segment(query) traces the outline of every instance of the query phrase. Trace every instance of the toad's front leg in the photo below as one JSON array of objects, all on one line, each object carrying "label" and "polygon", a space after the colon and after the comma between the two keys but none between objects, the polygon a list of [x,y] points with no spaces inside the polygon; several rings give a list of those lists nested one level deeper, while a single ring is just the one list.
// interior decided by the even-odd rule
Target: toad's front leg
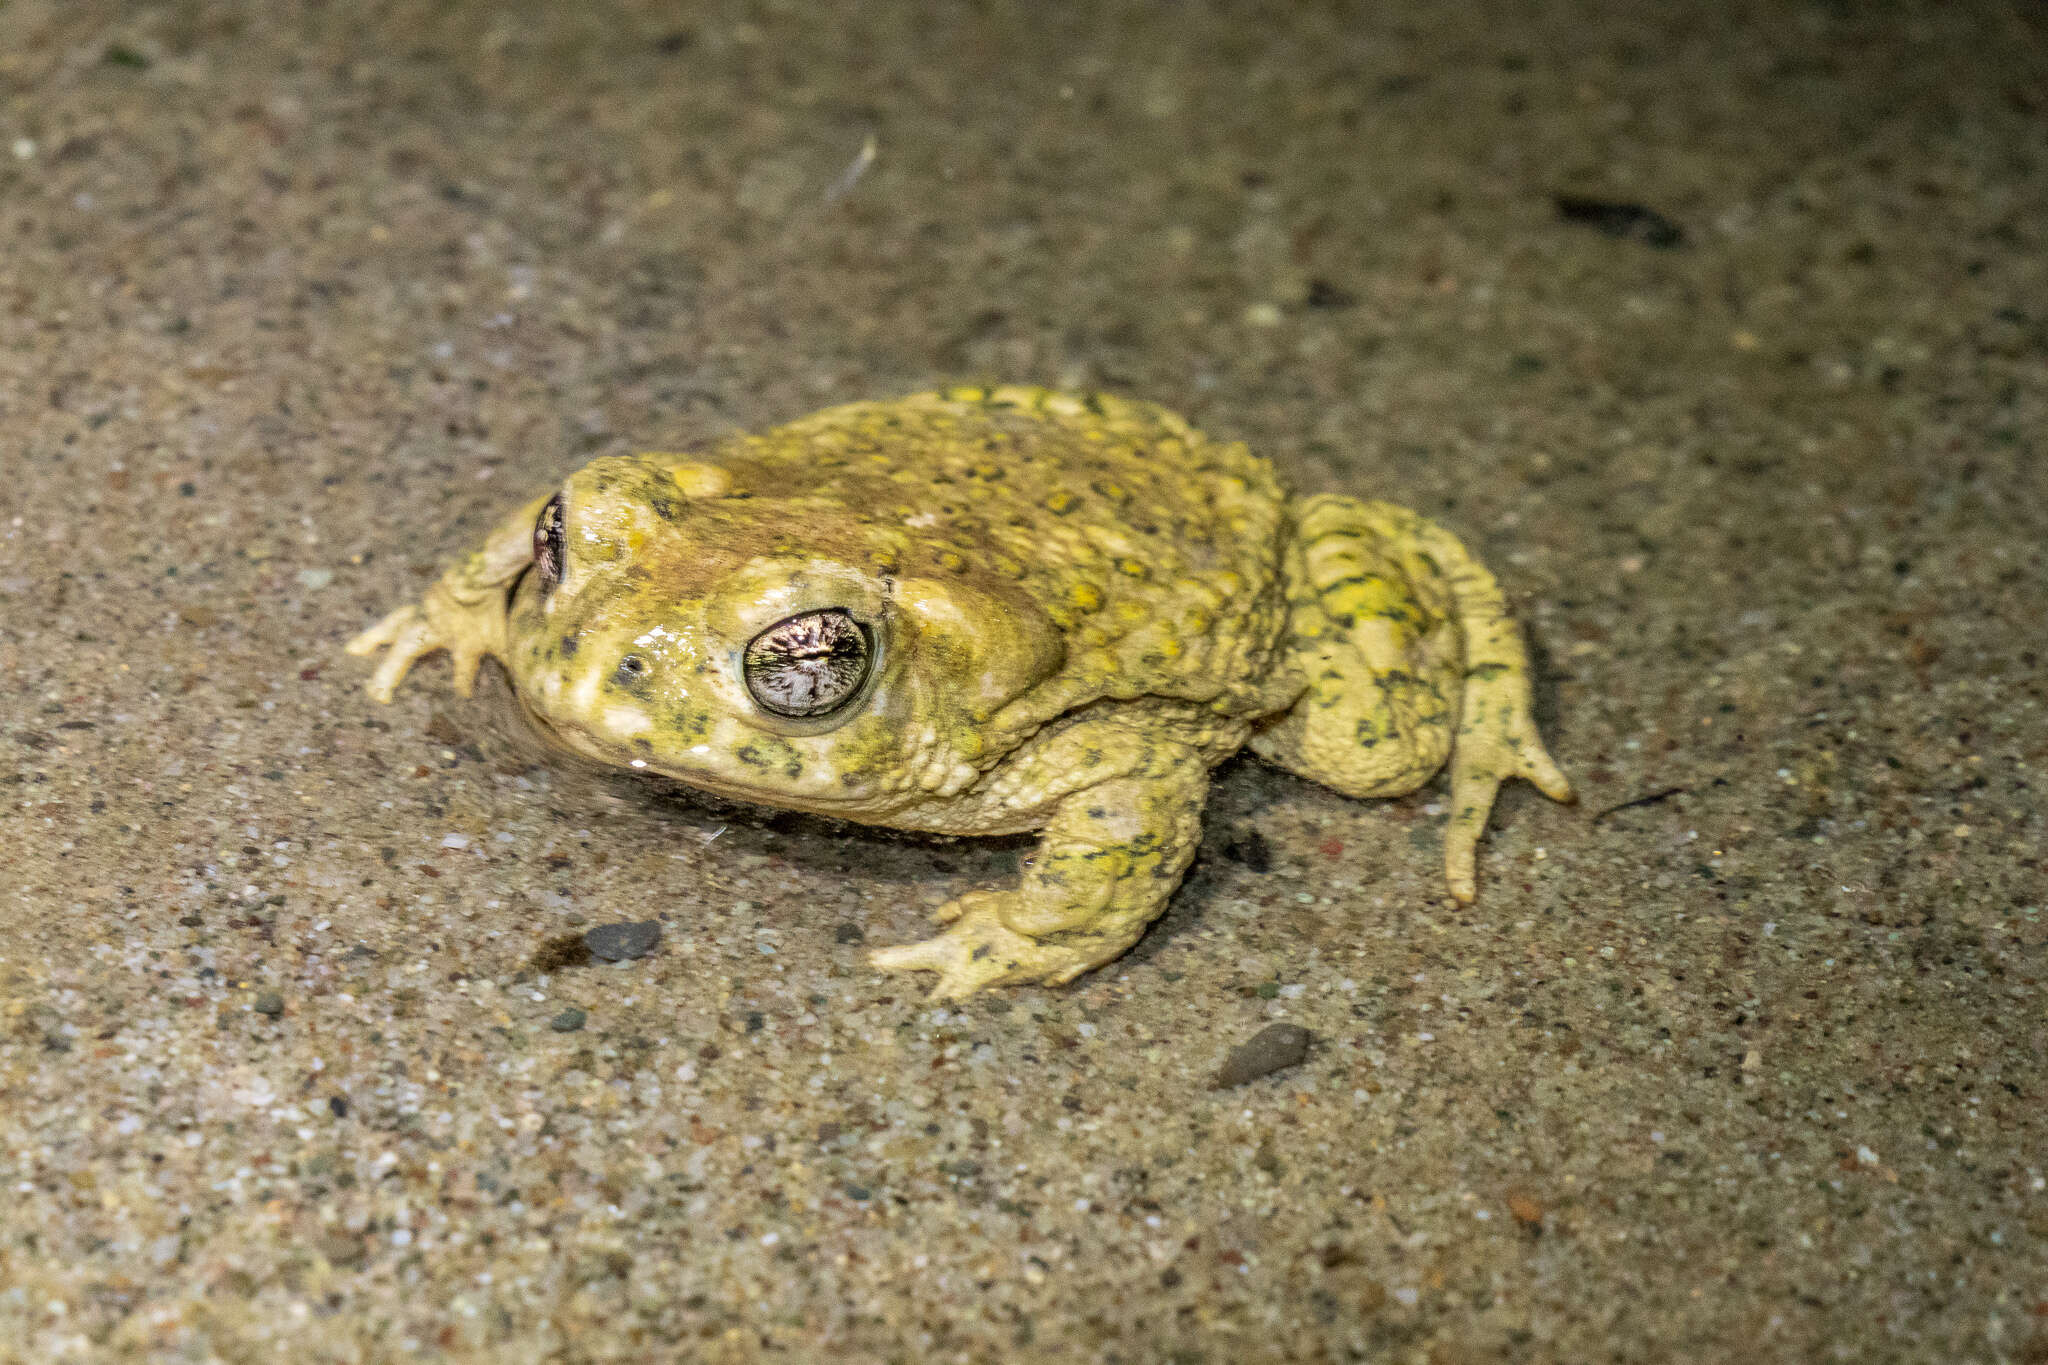
[{"label": "toad's front leg", "polygon": [[541,497],[498,525],[483,545],[447,571],[415,605],[401,606],[346,644],[350,655],[368,655],[389,647],[366,687],[375,700],[387,703],[415,660],[442,649],[451,652],[453,683],[458,694],[468,696],[482,658],[486,655],[504,656],[508,589],[533,561],[537,515],[550,501]]},{"label": "toad's front leg", "polygon": [[1103,723],[1072,727],[1010,777],[1029,786],[1036,777],[1061,790],[1039,846],[1015,889],[971,892],[940,908],[936,917],[951,924],[942,934],[923,942],[875,950],[869,960],[885,971],[933,971],[940,974],[932,999],[959,999],[991,985],[1062,984],[1123,954],[1162,911],[1199,844],[1201,810],[1208,784],[1207,765],[1197,750]]}]

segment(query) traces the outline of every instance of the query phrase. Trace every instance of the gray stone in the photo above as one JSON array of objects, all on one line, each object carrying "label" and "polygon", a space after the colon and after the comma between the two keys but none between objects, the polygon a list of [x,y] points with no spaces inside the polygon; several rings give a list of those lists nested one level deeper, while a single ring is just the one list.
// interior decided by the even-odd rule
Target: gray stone
[{"label": "gray stone", "polygon": [[617,922],[597,926],[585,932],[583,942],[593,957],[608,962],[633,960],[646,955],[657,946],[662,935],[662,926],[657,919],[640,922]]},{"label": "gray stone", "polygon": [[1309,1030],[1291,1023],[1277,1022],[1269,1025],[1230,1052],[1219,1071],[1214,1084],[1218,1088],[1231,1088],[1297,1065],[1305,1060],[1314,1036]]}]

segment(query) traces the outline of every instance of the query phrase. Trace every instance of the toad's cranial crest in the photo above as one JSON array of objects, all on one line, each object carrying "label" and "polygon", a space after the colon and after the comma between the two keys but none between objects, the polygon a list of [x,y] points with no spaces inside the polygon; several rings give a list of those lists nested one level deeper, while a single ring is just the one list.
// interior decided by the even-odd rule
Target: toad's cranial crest
[{"label": "toad's cranial crest", "polygon": [[882,969],[936,971],[940,999],[1000,984],[1063,983],[1122,954],[1161,911],[1195,851],[1210,768],[1241,747],[1352,797],[1400,795],[1451,769],[1444,863],[1453,896],[1473,899],[1477,844],[1501,782],[1522,776],[1559,801],[1572,793],[1535,731],[1524,648],[1494,579],[1448,531],[1402,507],[1332,495],[1289,496],[1267,463],[1148,403],[1003,386],[848,405],[691,453],[598,458],[514,514],[424,594],[351,641],[350,653],[383,654],[368,690],[387,702],[415,659],[446,648],[464,696],[484,655],[504,662],[522,706],[546,735],[591,758],[667,775],[723,795],[897,828],[955,834],[1043,833],[1017,886],[969,893],[939,910],[939,936],[871,955]]}]

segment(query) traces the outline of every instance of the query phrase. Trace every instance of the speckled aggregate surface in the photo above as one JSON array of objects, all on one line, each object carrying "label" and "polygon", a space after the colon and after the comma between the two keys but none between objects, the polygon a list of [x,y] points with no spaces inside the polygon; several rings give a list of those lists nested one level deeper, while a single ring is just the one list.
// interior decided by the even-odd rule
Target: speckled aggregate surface
[{"label": "speckled aggregate surface", "polygon": [[[6,1360],[2048,1361],[2048,943],[2042,659],[2048,644],[2048,21],[2031,5],[711,6],[109,5],[0,0],[0,1350]],[[1402,500],[1462,533],[1502,576],[1537,645],[1544,724],[1582,804],[1510,791],[1482,854],[1476,907],[1441,897],[1438,791],[1355,804],[1246,760],[1222,771],[1201,861],[1168,917],[1124,960],[1065,991],[1016,990],[938,1012],[862,963],[863,945],[917,938],[931,906],[1013,872],[1018,843],[926,843],[718,807],[538,759],[493,690],[465,705],[428,683],[376,708],[338,646],[511,504],[595,452],[675,446],[843,401],[977,379],[1104,386],[1158,400],[1273,457],[1297,483]],[[1210,1085],[1226,1054],[1277,1020],[1315,1034],[1304,1063],[1226,1091]],[[1557,192],[1646,204],[1684,229],[1671,248],[1558,215]],[[661,942],[638,960],[592,961],[583,932],[658,917]]]}]

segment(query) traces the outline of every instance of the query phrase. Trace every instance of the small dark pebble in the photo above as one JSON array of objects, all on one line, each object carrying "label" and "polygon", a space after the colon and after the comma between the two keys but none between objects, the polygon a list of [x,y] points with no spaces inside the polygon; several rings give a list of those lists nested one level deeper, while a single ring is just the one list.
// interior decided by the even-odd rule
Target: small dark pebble
[{"label": "small dark pebble", "polygon": [[344,1096],[334,1095],[329,1098],[328,1107],[332,1116],[336,1118],[346,1118],[349,1111],[349,1102]]},{"label": "small dark pebble", "polygon": [[364,1238],[359,1235],[352,1236],[338,1230],[323,1234],[314,1242],[314,1249],[327,1261],[337,1268],[352,1269],[360,1267],[368,1257]]},{"label": "small dark pebble", "polygon": [[1631,202],[1606,200],[1559,193],[1554,200],[1557,212],[1566,221],[1590,226],[1610,237],[1633,240],[1655,248],[1674,248],[1684,244],[1685,236],[1682,226],[1647,206]]},{"label": "small dark pebble", "polygon": [[252,1005],[256,1012],[268,1016],[274,1017],[283,1014],[285,1003],[281,994],[275,991],[266,991],[258,994]]},{"label": "small dark pebble", "polygon": [[867,1187],[849,1183],[843,1187],[846,1194],[850,1199],[857,1201],[867,1201],[872,1197],[871,1192]]},{"label": "small dark pebble", "polygon": [[836,926],[834,933],[835,942],[843,945],[864,943],[864,932],[860,926],[850,922],[843,922]]},{"label": "small dark pebble", "polygon": [[1308,308],[1336,310],[1354,306],[1358,300],[1354,294],[1324,279],[1319,278],[1309,281],[1305,301]]},{"label": "small dark pebble", "polygon": [[564,1033],[579,1031],[585,1026],[586,1012],[578,1008],[569,1008],[562,1011],[551,1020],[549,1027],[554,1031]]},{"label": "small dark pebble", "polygon": [[1291,1023],[1277,1022],[1269,1025],[1230,1052],[1216,1076],[1215,1088],[1231,1088],[1300,1064],[1305,1060],[1314,1035],[1307,1029]]},{"label": "small dark pebble", "polygon": [[1226,858],[1243,866],[1255,873],[1267,873],[1272,866],[1269,847],[1259,831],[1251,829],[1224,846],[1223,853]]},{"label": "small dark pebble", "polygon": [[657,919],[640,922],[617,922],[597,926],[583,934],[583,942],[591,956],[609,962],[634,960],[646,955],[656,947],[662,937],[662,926]]}]

